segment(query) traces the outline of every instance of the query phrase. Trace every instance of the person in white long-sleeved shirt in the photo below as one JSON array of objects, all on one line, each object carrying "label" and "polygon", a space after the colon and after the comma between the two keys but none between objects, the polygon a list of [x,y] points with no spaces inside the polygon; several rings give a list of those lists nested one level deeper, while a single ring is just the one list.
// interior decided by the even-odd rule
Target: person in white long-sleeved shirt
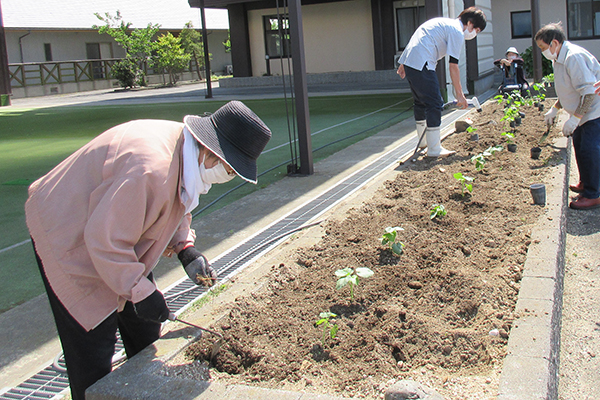
[{"label": "person in white long-sleeved shirt", "polygon": [[559,109],[563,108],[571,117],[563,124],[562,131],[565,136],[572,136],[575,153],[580,179],[578,184],[570,185],[570,190],[578,194],[569,205],[573,209],[588,209],[600,207],[600,99],[595,94],[594,84],[600,79],[600,63],[591,53],[582,47],[565,40],[565,35],[559,22],[544,26],[537,32],[535,39],[544,56],[553,62],[555,88],[558,98],[553,107],[545,115],[546,124],[552,124]]},{"label": "person in white long-sleeved shirt", "polygon": [[448,55],[450,75],[459,107],[466,108],[467,104],[460,81],[460,73],[458,62],[464,41],[473,39],[479,33],[485,29],[487,22],[485,15],[481,10],[474,7],[468,7],[456,19],[437,17],[425,22],[415,31],[400,58],[397,72],[402,79],[407,78],[410,86],[414,101],[414,113],[418,137],[426,136],[419,144],[420,148],[427,147],[427,156],[432,157],[446,156],[455,153],[442,147],[440,136],[441,115],[443,107],[443,101],[437,76],[435,71],[438,60]]}]

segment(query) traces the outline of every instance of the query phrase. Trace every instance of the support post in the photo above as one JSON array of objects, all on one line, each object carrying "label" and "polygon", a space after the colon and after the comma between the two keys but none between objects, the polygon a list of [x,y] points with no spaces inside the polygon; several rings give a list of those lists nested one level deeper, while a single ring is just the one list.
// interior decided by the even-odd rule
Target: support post
[{"label": "support post", "polygon": [[204,50],[205,68],[206,81],[207,89],[206,98],[212,98],[212,84],[211,79],[210,58],[208,46],[208,35],[206,26],[205,9],[204,0],[200,0],[200,9],[202,29],[203,46]]},{"label": "support post", "polygon": [[534,82],[541,82],[543,77],[542,62],[542,55],[539,49],[535,40],[535,36],[541,27],[540,24],[540,9],[539,0],[531,0],[532,36],[532,46],[533,68]]},{"label": "support post", "polygon": [[312,154],[310,127],[310,120],[308,104],[305,58],[301,8],[301,0],[289,0],[289,17],[293,70],[294,88],[298,134],[300,161],[300,174],[305,175],[310,175],[314,173]]},{"label": "support post", "polygon": [[8,64],[8,58],[4,27],[3,23],[1,3],[0,6],[0,106],[7,106],[11,105],[10,97],[11,95],[10,74]]}]

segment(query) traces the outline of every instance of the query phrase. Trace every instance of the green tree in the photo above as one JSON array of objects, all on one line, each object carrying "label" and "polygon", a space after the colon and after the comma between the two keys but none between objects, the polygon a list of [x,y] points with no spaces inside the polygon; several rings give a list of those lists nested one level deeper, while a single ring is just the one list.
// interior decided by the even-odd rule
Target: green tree
[{"label": "green tree", "polygon": [[156,65],[161,68],[165,69],[169,75],[169,85],[175,85],[178,79],[177,75],[181,72],[184,71],[189,64],[191,58],[191,54],[186,54],[181,45],[181,38],[173,36],[170,32],[165,35],[162,35],[158,38],[156,46]]},{"label": "green tree", "polygon": [[99,12],[94,15],[105,24],[101,26],[93,24],[92,28],[98,30],[99,34],[109,34],[126,52],[126,58],[131,59],[135,64],[137,68],[136,75],[139,80],[139,84],[145,86],[144,64],[147,63],[150,68],[152,65],[152,60],[151,56],[154,50],[155,44],[153,40],[161,25],[157,24],[153,24],[149,23],[146,28],[138,29],[140,28],[131,29],[131,23],[123,21],[120,11],[117,10],[115,17],[106,12],[103,17]]},{"label": "green tree", "polygon": [[[202,35],[200,32],[193,28],[192,21],[186,23],[180,34],[181,45],[187,55],[188,54],[194,59],[196,66],[196,70],[199,80],[202,80],[200,69],[204,69],[204,49]],[[210,52],[208,57],[211,57]]]},{"label": "green tree", "polygon": [[[521,56],[524,61],[524,68],[527,76],[532,78],[533,74],[533,59],[532,46],[530,46],[521,53]],[[553,73],[553,69],[551,61],[542,56],[542,75],[545,76],[549,74]]]}]

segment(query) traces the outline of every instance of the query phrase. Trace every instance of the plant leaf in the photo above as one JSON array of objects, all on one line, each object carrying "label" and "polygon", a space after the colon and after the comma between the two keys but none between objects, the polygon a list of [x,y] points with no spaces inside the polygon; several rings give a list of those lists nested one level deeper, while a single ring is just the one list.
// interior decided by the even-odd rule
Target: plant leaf
[{"label": "plant leaf", "polygon": [[362,278],[367,278],[371,277],[374,273],[372,270],[366,267],[357,267],[355,271],[358,276]]},{"label": "plant leaf", "polygon": [[331,339],[335,339],[336,336],[339,329],[339,326],[336,324],[332,326],[330,330],[330,335]]},{"label": "plant leaf", "polygon": [[352,276],[347,276],[340,278],[336,283],[336,289],[340,289],[344,287],[346,285],[352,280]]},{"label": "plant leaf", "polygon": [[348,267],[345,267],[347,268],[337,270],[335,271],[335,275],[339,277],[344,277],[350,275],[353,271],[353,269]]}]

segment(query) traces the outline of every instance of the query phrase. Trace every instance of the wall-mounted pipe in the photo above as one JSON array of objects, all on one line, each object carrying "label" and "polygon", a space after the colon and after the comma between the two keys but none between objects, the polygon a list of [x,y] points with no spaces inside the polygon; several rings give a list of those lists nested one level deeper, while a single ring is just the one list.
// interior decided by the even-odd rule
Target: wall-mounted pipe
[{"label": "wall-mounted pipe", "polygon": [[31,34],[31,31],[28,31],[28,33],[18,38],[20,39],[18,39],[20,54],[20,62],[23,63],[24,63],[23,49],[22,44],[22,39],[27,36]]}]

